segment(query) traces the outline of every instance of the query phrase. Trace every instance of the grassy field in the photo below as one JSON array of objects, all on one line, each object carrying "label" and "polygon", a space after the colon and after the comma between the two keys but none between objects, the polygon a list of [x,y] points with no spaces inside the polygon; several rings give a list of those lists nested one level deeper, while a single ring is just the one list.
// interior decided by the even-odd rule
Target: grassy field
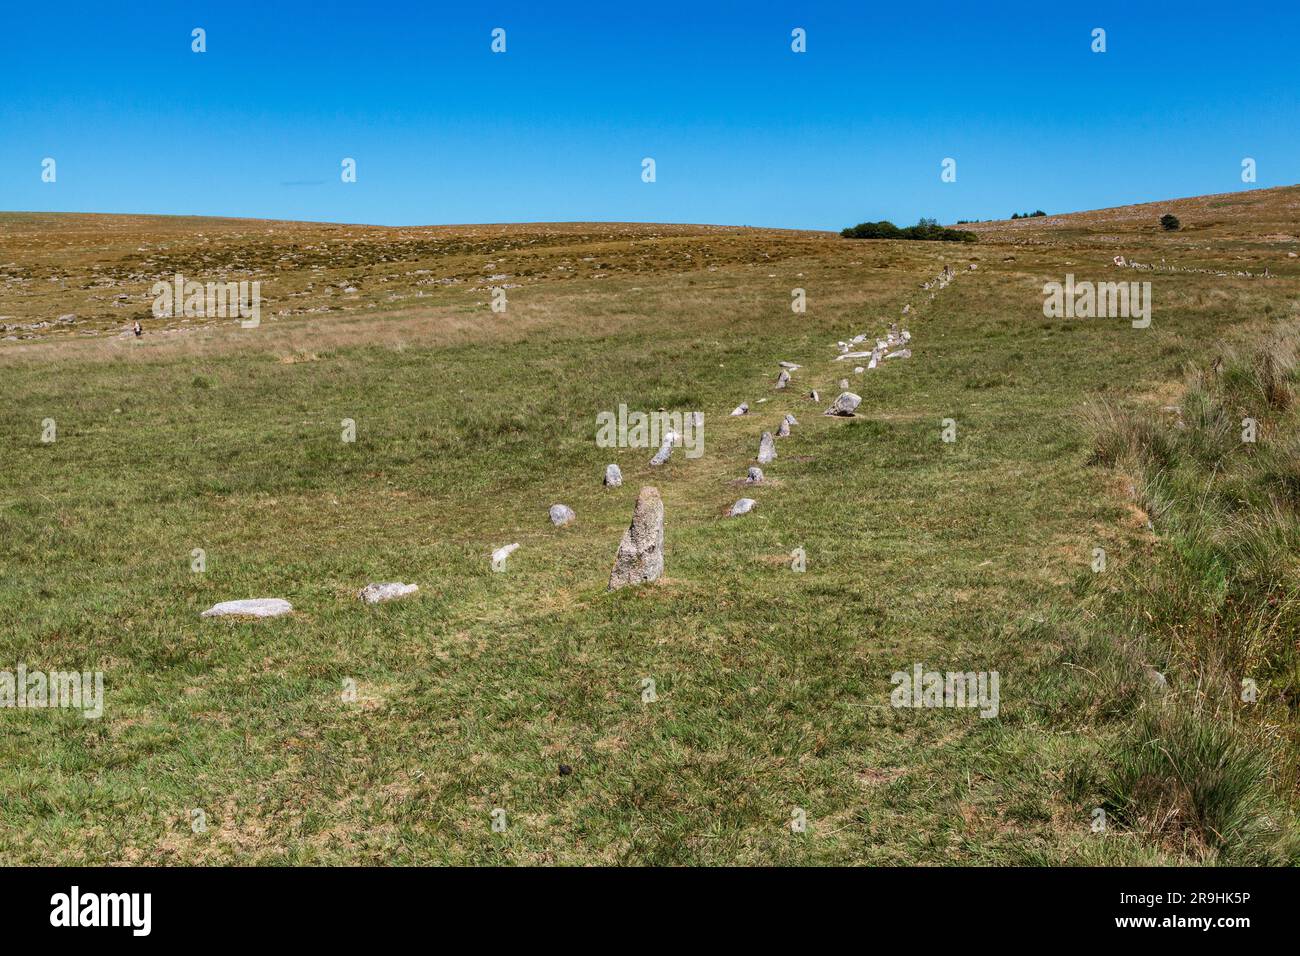
[{"label": "grassy field", "polygon": [[[1296,378],[1285,351],[1299,320],[1298,187],[1079,215],[973,226],[980,243],[856,242],[825,234],[715,227],[587,224],[401,229],[198,219],[0,214],[0,669],[104,671],[105,714],[0,708],[0,862],[15,863],[1104,864],[1293,861],[1298,796],[1295,519],[1296,413],[1253,388],[1257,349],[1273,348],[1281,390]],[[648,467],[652,449],[596,447],[596,415],[619,407],[704,412],[704,456]],[[178,271],[199,281],[262,280],[263,323],[152,318],[148,287]],[[666,506],[665,577],[655,585],[609,593],[605,583],[640,486],[658,486]],[[891,675],[913,667],[1000,673],[1000,712],[890,708]],[[1152,281],[1153,321],[1044,318],[1042,284],[1077,279]],[[1206,483],[1233,521],[1277,509],[1268,582],[1233,575],[1236,538],[1196,562]],[[892,320],[911,330],[914,356],[860,375],[835,358],[837,340],[882,335]],[[296,613],[264,622],[199,619],[221,599],[286,597]],[[735,484],[785,412],[800,420],[757,490]],[[1141,262],[1263,273],[1270,279],[1115,269],[1113,254]],[[356,598],[366,582],[418,582],[416,597],[370,608]],[[864,400],[855,419],[822,416],[842,376]],[[1244,408],[1265,424],[1258,447],[1222,440]],[[1209,653],[1237,625],[1267,631],[1232,654]],[[546,510],[561,501],[577,511],[576,524],[554,529]],[[788,390],[773,389],[780,359],[802,364]],[[518,541],[504,573],[492,572],[491,551]],[[760,501],[753,515],[724,517],[741,494]],[[949,264],[957,277],[932,295],[921,287]],[[1258,700],[1234,704],[1240,678],[1258,682]],[[622,466],[622,488],[601,487],[607,462]],[[1155,221],[1172,209],[1185,230],[1164,235]],[[506,314],[490,310],[491,287],[507,288]],[[1237,378],[1205,378],[1220,355]],[[807,313],[790,310],[793,288],[807,290]],[[1195,442],[1213,426],[1217,458]],[[138,317],[146,336],[120,335]]]}]

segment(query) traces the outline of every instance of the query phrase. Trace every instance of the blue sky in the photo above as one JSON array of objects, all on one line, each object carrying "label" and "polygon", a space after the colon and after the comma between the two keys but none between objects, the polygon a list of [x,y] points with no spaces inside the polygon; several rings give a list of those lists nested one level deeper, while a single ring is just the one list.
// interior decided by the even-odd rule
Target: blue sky
[{"label": "blue sky", "polygon": [[[1054,212],[1241,189],[1241,158],[1257,160],[1258,188],[1298,182],[1300,3],[909,3],[630,2],[510,3],[165,2],[21,4],[8,0],[0,34],[0,209],[221,215],[396,224],[570,220],[667,221],[834,228],[865,220],[1000,218],[1038,208]],[[342,158],[357,160],[357,183],[340,182]],[[207,30],[207,53],[190,52],[194,27]],[[489,50],[494,27],[506,29],[506,54]],[[957,182],[940,182],[941,161],[957,160]],[[790,32],[807,30],[807,53],[792,53]],[[1107,52],[1090,52],[1094,27],[1106,29]],[[642,158],[655,158],[657,182],[641,182]],[[43,158],[57,160],[57,182],[41,182]]]}]

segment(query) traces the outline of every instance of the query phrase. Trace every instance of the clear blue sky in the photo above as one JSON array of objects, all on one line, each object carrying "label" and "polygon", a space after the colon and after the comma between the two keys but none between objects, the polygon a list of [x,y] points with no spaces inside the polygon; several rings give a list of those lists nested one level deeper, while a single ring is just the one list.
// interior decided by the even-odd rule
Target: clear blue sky
[{"label": "clear blue sky", "polygon": [[[673,221],[834,228],[864,220],[1003,218],[1022,209],[1056,212],[1239,189],[1242,157],[1258,160],[1258,187],[1296,183],[1300,152],[1300,3],[988,3],[618,2],[385,3],[285,2],[5,2],[0,44],[0,209],[221,215],[396,224],[569,220]],[[507,30],[507,53],[490,53],[492,28]],[[1107,29],[1107,53],[1090,52],[1092,28]],[[342,158],[356,158],[358,182],[340,182]],[[791,53],[790,31],[806,28],[808,52]],[[207,29],[207,53],[191,53],[192,28]],[[641,159],[656,158],[657,183],[641,182]],[[957,159],[957,182],[939,181],[944,157]],[[57,161],[57,183],[40,182],[44,157]]]}]

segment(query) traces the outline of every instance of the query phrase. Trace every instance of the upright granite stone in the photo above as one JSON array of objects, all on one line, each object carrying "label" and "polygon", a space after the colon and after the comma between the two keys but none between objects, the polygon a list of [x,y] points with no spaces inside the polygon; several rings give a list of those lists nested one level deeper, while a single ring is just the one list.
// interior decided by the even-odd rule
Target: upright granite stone
[{"label": "upright granite stone", "polygon": [[625,531],[617,551],[615,563],[609,581],[608,590],[651,582],[659,578],[663,570],[664,509],[661,495],[654,486],[645,486],[640,490],[629,528]]},{"label": "upright granite stone", "polygon": [[761,438],[757,460],[759,464],[770,464],[777,456],[775,445],[772,433],[768,432],[764,432]]},{"label": "upright granite stone", "polygon": [[622,477],[620,467],[616,464],[609,464],[606,468],[603,482],[606,487],[620,487],[622,484]]}]

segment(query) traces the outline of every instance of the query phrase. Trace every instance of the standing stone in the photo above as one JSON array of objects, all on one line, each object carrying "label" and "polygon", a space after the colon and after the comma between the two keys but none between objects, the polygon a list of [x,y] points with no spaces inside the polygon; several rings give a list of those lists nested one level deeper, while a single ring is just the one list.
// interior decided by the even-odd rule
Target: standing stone
[{"label": "standing stone", "polygon": [[622,477],[620,467],[616,464],[609,464],[606,468],[603,482],[605,487],[620,487],[622,484]]},{"label": "standing stone", "polygon": [[851,392],[845,391],[836,398],[825,414],[829,416],[848,417],[853,417],[856,409],[861,401],[861,397]]},{"label": "standing stone", "polygon": [[753,510],[757,504],[756,500],[749,498],[741,498],[734,503],[728,513],[729,517],[735,517],[746,514]]},{"label": "standing stone", "polygon": [[639,493],[630,525],[622,537],[608,584],[608,590],[651,582],[659,578],[663,569],[664,505],[656,487],[644,486]]},{"label": "standing stone", "polygon": [[777,379],[775,387],[778,389],[782,389],[786,388],[791,378],[789,371],[785,369],[782,369]]},{"label": "standing stone", "polygon": [[776,435],[776,437],[789,437],[791,433],[789,423],[783,419],[778,428]]},{"label": "standing stone", "polygon": [[792,426],[796,426],[799,424],[797,420],[793,414],[787,413],[785,416],[784,421],[788,424]]},{"label": "standing stone", "polygon": [[812,402],[816,403],[820,401],[819,393],[815,389],[810,391],[808,397]]},{"label": "standing stone", "polygon": [[652,467],[661,465],[668,460],[672,453],[673,444],[677,436],[675,432],[669,430],[665,435],[661,447],[649,463]]},{"label": "standing stone", "polygon": [[576,514],[571,508],[566,505],[557,503],[551,506],[549,513],[549,517],[553,524],[558,527],[567,525],[573,522],[576,518]]},{"label": "standing stone", "polygon": [[754,465],[748,468],[745,484],[757,484],[762,483],[764,479],[764,475],[762,470]]},{"label": "standing stone", "polygon": [[764,432],[761,438],[757,460],[759,464],[770,464],[777,456],[775,445],[771,432]]},{"label": "standing stone", "polygon": [[749,406],[747,402],[743,402],[735,408],[731,414],[732,417],[746,415],[749,411]]}]

